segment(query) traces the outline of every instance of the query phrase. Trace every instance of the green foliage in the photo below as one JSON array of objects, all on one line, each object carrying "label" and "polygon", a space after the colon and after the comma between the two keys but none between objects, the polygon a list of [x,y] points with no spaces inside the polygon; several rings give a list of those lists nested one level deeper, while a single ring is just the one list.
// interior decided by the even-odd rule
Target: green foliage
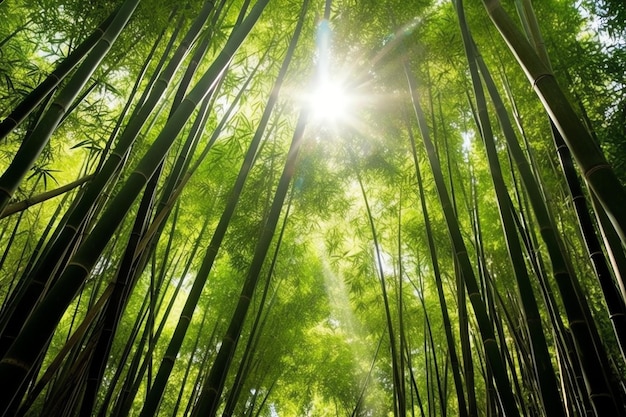
[{"label": "green foliage", "polygon": [[[463,325],[456,274],[459,267],[414,117],[403,67],[405,63],[417,80],[416,95],[422,103],[453,209],[503,356],[513,358],[506,368],[520,410],[540,409],[527,331],[500,223],[496,196],[476,119],[473,91],[453,3],[445,1],[335,1],[331,5],[331,40],[329,74],[341,80],[351,98],[345,119],[309,121],[282,217],[287,223],[282,236],[275,232],[225,383],[221,408],[237,389],[234,416],[351,416],[460,415],[450,367],[456,366],[467,384],[469,363],[463,362],[459,328]],[[218,88],[212,92],[207,123],[186,167],[197,166],[176,197],[177,215],[152,209],[145,219],[150,231],[161,230],[152,240],[143,232],[128,296],[96,397],[93,415],[114,415],[115,403],[128,395],[129,414],[139,414],[178,323],[184,305],[248,150],[295,27],[302,1],[285,0],[271,2],[230,64]],[[304,28],[282,90],[182,344],[158,410],[161,415],[189,415],[217,355],[271,207],[304,96],[314,88],[320,59],[315,33],[325,4],[314,0],[305,15]],[[175,48],[204,2],[191,0],[174,7],[170,1],[143,0],[119,39],[91,77],[15,194],[15,200],[24,200],[94,172],[141,107],[140,99],[178,22],[182,25]],[[626,182],[625,71],[623,8],[620,1],[580,2],[549,0],[534,4],[557,79],[621,178]],[[465,2],[471,34],[498,87],[567,249],[573,271],[582,277],[582,302],[589,305],[598,333],[618,371],[624,369],[599,288],[588,260],[553,147],[545,113],[518,65],[478,2]],[[0,1],[0,118],[5,116],[120,4],[112,1]],[[40,396],[34,399],[29,414],[42,415],[55,404],[67,404],[66,415],[77,415],[88,378],[76,366],[89,363],[102,328],[94,304],[115,280],[139,209],[133,204],[57,325],[52,341],[44,348],[33,382],[43,375],[85,319],[94,315]],[[563,295],[553,291],[555,312],[545,302],[540,283],[555,286],[548,252],[493,111],[488,104],[497,151],[515,216],[532,243],[521,260],[528,268],[557,374],[565,378],[562,395],[574,415],[588,406],[568,374],[573,356],[566,356],[569,329],[563,327]],[[28,271],[55,238],[55,230],[84,187],[0,220],[0,330],[30,278]],[[166,125],[171,104],[185,68],[193,64],[187,54],[121,165],[90,210],[71,255],[89,234]],[[217,2],[199,38],[211,36],[209,49],[192,81],[190,91],[224,48],[245,1]],[[416,151],[459,364],[450,359],[412,157],[409,130],[416,138]],[[478,409],[499,409],[475,316],[469,307],[470,353]],[[50,102],[46,100],[0,144],[0,168],[3,172]],[[192,122],[187,122],[164,158],[164,169],[156,188],[156,202],[161,198]],[[126,115],[122,111],[148,53],[163,32]],[[214,130],[250,75],[254,75],[222,130]],[[360,182],[371,210],[378,246],[374,243]],[[389,318],[384,308],[379,269],[383,273],[389,304]],[[217,139],[202,161],[198,158],[214,132]],[[607,372],[620,388],[624,373]],[[393,366],[400,368],[402,385],[394,382]],[[241,387],[235,387],[235,375],[242,362]],[[394,341],[387,332],[388,322],[394,327]],[[130,365],[146,363],[143,373]],[[53,288],[57,275],[51,272],[49,284]],[[392,344],[400,353],[392,359]]]}]

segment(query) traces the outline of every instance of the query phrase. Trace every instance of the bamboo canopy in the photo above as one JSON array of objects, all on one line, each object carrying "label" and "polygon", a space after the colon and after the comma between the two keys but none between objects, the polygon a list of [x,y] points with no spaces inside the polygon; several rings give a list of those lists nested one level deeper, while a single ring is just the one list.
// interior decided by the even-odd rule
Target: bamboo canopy
[{"label": "bamboo canopy", "polygon": [[621,1],[498,1],[193,0],[176,2],[125,0],[101,2],[0,0],[0,340],[0,416],[422,416],[596,416],[626,416],[626,128],[623,122],[626,106],[626,9]]}]

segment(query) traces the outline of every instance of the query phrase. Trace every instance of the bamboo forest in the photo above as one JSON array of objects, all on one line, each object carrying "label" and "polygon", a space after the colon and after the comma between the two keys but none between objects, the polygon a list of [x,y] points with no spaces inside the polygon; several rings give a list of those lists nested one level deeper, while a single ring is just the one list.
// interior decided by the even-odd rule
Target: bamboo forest
[{"label": "bamboo forest", "polygon": [[615,0],[0,0],[0,417],[244,416],[255,417],[626,417],[626,2]]}]

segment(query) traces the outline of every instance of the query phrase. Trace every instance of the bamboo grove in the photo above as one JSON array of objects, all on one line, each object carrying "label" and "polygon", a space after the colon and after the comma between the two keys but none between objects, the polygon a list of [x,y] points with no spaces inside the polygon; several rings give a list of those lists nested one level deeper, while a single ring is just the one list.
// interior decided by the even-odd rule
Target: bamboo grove
[{"label": "bamboo grove", "polygon": [[0,412],[2,416],[454,416],[626,416],[626,123],[626,28],[621,1],[442,0],[345,1],[341,0],[125,0],[90,2],[74,0],[0,0]]}]

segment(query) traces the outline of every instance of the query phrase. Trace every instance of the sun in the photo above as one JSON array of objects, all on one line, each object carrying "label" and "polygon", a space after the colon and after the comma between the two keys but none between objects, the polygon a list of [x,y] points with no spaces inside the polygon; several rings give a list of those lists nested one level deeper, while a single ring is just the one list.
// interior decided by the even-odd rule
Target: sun
[{"label": "sun", "polygon": [[312,119],[318,122],[339,122],[346,119],[349,113],[350,101],[349,95],[344,85],[338,82],[334,82],[329,80],[323,80],[316,85],[308,98],[308,104],[310,108]]}]

